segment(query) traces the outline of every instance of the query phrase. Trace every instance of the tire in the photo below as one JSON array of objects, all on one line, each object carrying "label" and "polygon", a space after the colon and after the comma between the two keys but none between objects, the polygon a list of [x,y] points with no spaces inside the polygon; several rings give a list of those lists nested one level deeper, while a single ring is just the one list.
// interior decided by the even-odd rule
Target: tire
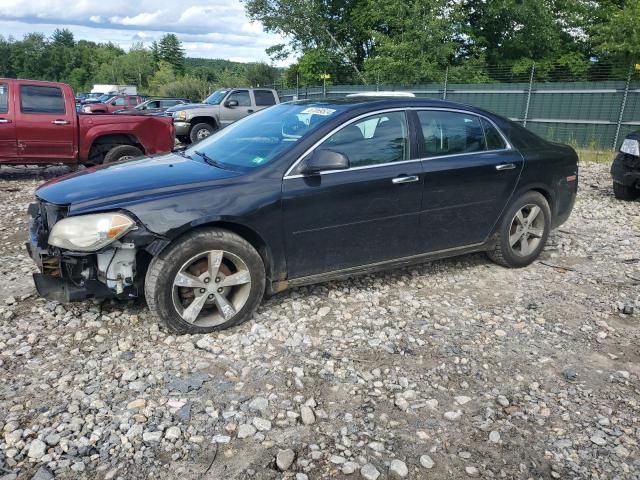
[{"label": "tire", "polygon": [[191,142],[191,140],[189,136],[188,136],[181,135],[176,137],[180,143],[185,144],[190,144]]},{"label": "tire", "polygon": [[[537,259],[546,244],[551,227],[551,213],[549,205],[544,196],[537,192],[531,191],[521,196],[509,206],[502,218],[498,227],[496,244],[493,249],[487,252],[490,259],[500,265],[511,268],[521,268],[527,266]],[[532,214],[534,216],[531,225],[529,219]]]},{"label": "tire", "polygon": [[142,156],[143,152],[138,148],[134,146],[130,145],[119,145],[110,149],[104,157],[103,164],[108,164],[117,162],[123,160],[127,160],[133,158]]},{"label": "tire", "polygon": [[626,200],[627,201],[637,199],[640,193],[636,188],[624,185],[620,183],[613,182],[613,189],[615,198],[622,200]]},{"label": "tire", "polygon": [[[259,254],[246,240],[231,232],[221,229],[200,229],[187,234],[176,241],[160,256],[153,259],[148,268],[144,287],[146,300],[152,314],[164,323],[169,330],[177,334],[190,334],[207,333],[236,326],[250,319],[261,302],[265,291],[266,278],[264,264]],[[222,252],[221,261],[210,278],[212,259],[218,259],[218,252]],[[194,322],[186,318],[196,310],[188,308],[197,303],[201,299]],[[232,286],[224,286],[225,282],[229,282]],[[188,281],[190,286],[184,286]],[[228,310],[229,304],[233,310]]]},{"label": "tire", "polygon": [[189,134],[190,141],[195,144],[203,140],[214,133],[217,129],[213,126],[207,123],[199,123],[193,126]]}]

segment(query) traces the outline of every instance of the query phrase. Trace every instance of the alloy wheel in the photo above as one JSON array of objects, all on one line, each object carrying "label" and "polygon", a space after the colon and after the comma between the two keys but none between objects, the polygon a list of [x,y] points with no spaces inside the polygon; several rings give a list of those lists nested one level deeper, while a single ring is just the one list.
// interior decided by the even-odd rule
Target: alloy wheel
[{"label": "alloy wheel", "polygon": [[191,324],[202,327],[209,327],[221,325],[231,320],[244,306],[248,300],[251,288],[251,274],[246,264],[238,255],[222,250],[212,250],[200,254],[190,259],[180,268],[173,281],[172,293],[174,306],[182,319]]},{"label": "alloy wheel", "polygon": [[202,140],[206,138],[211,135],[211,132],[205,128],[202,129],[201,129],[197,132],[196,136],[198,140]]},{"label": "alloy wheel", "polygon": [[532,254],[539,246],[545,233],[545,218],[540,207],[534,204],[528,204],[523,207],[517,212],[512,221],[509,233],[509,244],[515,255],[522,257],[526,257]]}]

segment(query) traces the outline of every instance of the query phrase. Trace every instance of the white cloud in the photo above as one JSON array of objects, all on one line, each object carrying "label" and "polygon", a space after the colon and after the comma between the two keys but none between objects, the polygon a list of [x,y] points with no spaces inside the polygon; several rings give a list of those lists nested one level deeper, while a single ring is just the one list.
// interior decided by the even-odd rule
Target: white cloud
[{"label": "white cloud", "polygon": [[89,0],[21,0],[17,7],[15,0],[0,0],[0,35],[20,37],[26,33],[39,32],[49,35],[57,28],[69,28],[77,38],[103,42],[111,41],[126,49],[134,42],[143,41],[147,44],[158,39],[165,33],[175,33],[183,43],[188,55],[215,58],[233,58],[248,61],[268,60],[265,49],[284,40],[278,36],[264,33],[261,24],[248,21],[241,0],[141,0],[134,2],[127,0],[104,0],[100,2]]}]

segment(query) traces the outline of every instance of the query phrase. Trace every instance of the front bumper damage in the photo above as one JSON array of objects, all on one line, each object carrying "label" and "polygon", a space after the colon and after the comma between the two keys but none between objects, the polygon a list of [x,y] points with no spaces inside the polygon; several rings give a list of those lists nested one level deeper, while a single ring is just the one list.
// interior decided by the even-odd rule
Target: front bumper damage
[{"label": "front bumper damage", "polygon": [[142,295],[144,273],[152,253],[164,244],[164,240],[139,225],[123,237],[102,250],[95,252],[77,252],[65,251],[47,244],[49,232],[56,222],[67,216],[68,208],[43,202],[31,204],[28,211],[30,216],[29,239],[26,245],[29,254],[37,265],[40,272],[33,275],[35,286],[40,296],[63,303],[95,299],[117,298],[122,299],[132,299]]}]

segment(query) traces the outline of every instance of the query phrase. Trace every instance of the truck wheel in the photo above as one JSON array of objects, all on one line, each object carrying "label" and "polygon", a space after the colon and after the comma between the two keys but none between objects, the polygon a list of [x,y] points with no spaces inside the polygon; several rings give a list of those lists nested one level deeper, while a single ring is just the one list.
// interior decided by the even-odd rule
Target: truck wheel
[{"label": "truck wheel", "polygon": [[215,127],[209,124],[205,123],[198,123],[192,127],[189,137],[190,137],[191,143],[196,143],[203,140],[211,135],[216,131]]},{"label": "truck wheel", "polygon": [[143,156],[143,152],[138,148],[134,146],[130,145],[118,145],[109,150],[105,156],[102,164],[107,164],[130,159],[138,157]]},{"label": "truck wheel", "polygon": [[615,182],[613,184],[613,189],[615,198],[622,200],[634,200],[639,196],[640,192],[636,188],[628,186]]},{"label": "truck wheel", "polygon": [[148,268],[144,287],[146,300],[151,312],[166,324],[171,331],[178,334],[207,333],[235,326],[250,319],[263,298],[266,280],[265,269],[262,259],[256,250],[245,240],[232,232],[221,229],[201,229],[188,234],[174,243],[160,256],[154,258]]},{"label": "truck wheel", "polygon": [[548,202],[539,192],[530,191],[518,198],[507,210],[502,219],[498,228],[498,239],[494,248],[487,252],[490,259],[500,265],[512,268],[520,268],[531,264],[539,255],[545,246],[551,226],[551,214]]}]

